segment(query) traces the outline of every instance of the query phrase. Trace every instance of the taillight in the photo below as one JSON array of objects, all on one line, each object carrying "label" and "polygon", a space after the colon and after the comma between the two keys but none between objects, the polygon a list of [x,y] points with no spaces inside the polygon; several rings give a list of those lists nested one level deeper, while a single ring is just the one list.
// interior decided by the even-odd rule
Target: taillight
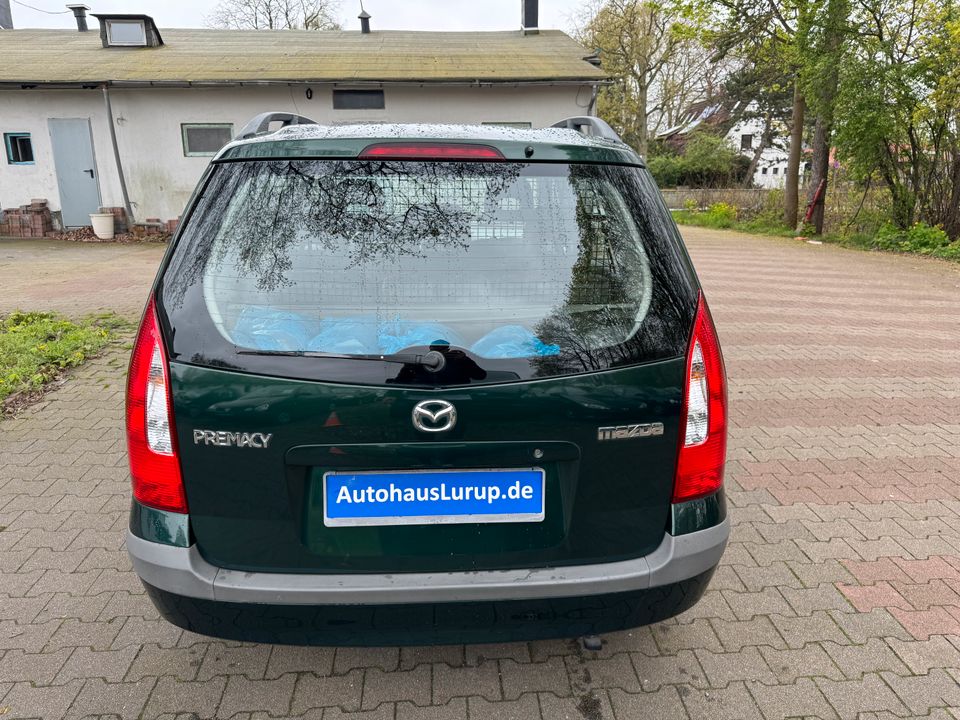
[{"label": "taillight", "polygon": [[701,292],[687,357],[687,371],[681,419],[681,440],[673,498],[674,503],[696,499],[716,492],[722,486],[725,460],[727,427],[727,409],[725,369],[715,328],[706,302]]},{"label": "taillight", "polygon": [[359,158],[441,160],[503,160],[505,156],[497,149],[487,145],[464,143],[399,142],[381,143],[369,145],[360,152]]},{"label": "taillight", "polygon": [[187,513],[187,508],[177,452],[173,420],[167,360],[158,323],[154,302],[152,297],[147,306],[135,341],[128,371],[126,417],[129,462],[134,497],[143,505],[172,512]]}]

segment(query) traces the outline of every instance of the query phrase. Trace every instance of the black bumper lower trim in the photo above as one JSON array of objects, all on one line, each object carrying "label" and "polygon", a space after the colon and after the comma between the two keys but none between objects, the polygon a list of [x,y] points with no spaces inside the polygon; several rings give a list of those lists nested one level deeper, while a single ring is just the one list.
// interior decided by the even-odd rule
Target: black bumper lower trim
[{"label": "black bumper lower trim", "polygon": [[579,597],[483,602],[379,605],[273,605],[221,602],[178,595],[145,584],[148,594],[162,616],[171,623],[196,633],[234,640],[300,645],[374,646],[503,642],[596,635],[658,622],[687,610],[702,597],[715,568],[677,583],[636,591]]}]

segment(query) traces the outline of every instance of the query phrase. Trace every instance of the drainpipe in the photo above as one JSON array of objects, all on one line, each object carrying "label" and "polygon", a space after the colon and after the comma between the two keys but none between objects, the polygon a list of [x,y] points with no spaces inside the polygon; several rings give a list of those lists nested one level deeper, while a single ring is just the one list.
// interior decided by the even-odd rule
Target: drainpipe
[{"label": "drainpipe", "polygon": [[598,94],[598,85],[594,84],[592,87],[591,96],[588,106],[587,111],[587,116],[593,116],[595,112],[596,103]]},{"label": "drainpipe", "polygon": [[132,226],[134,222],[134,217],[128,194],[117,141],[114,119],[108,85],[105,83],[102,87],[103,95],[114,156],[118,174],[122,197],[127,217],[128,226]]}]

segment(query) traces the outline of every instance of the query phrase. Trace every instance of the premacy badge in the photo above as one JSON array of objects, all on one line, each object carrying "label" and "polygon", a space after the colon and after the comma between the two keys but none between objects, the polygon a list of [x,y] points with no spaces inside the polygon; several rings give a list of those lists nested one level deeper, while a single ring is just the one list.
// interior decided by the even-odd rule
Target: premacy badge
[{"label": "premacy badge", "polygon": [[195,429],[193,433],[194,443],[224,447],[242,447],[260,449],[267,449],[272,438],[272,433],[248,433]]}]

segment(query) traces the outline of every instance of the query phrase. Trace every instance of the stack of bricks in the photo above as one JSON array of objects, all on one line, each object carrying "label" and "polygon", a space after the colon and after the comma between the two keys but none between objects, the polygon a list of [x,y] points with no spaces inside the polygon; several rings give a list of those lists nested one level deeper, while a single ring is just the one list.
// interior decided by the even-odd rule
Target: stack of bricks
[{"label": "stack of bricks", "polygon": [[23,238],[40,238],[54,235],[53,219],[46,199],[32,199],[30,204],[23,205],[18,208],[4,209],[0,215],[0,236]]},{"label": "stack of bricks", "polygon": [[115,219],[114,226],[115,234],[122,234],[127,233],[129,229],[126,211],[124,207],[114,207],[100,207],[98,212],[105,213],[109,213],[113,214]]},{"label": "stack of bricks", "polygon": [[144,224],[137,226],[137,233],[144,235],[156,235],[160,233],[163,226],[163,223],[160,218],[151,217],[145,219]]}]

